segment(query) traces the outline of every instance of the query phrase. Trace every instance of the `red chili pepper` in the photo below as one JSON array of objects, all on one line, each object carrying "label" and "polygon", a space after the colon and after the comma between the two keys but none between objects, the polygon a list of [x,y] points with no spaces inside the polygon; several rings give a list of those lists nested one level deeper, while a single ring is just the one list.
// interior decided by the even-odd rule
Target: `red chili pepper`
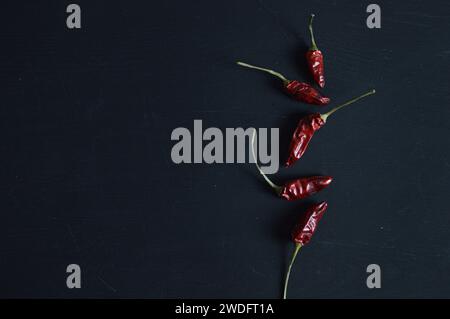
[{"label": "red chili pepper", "polygon": [[351,104],[367,96],[374,94],[376,90],[372,90],[339,106],[324,114],[316,113],[308,115],[300,120],[294,133],[292,139],[289,149],[289,156],[286,162],[286,166],[290,166],[300,158],[301,158],[305,151],[309,143],[315,132],[321,128],[326,122],[328,117],[332,114],[338,110],[343,107]]},{"label": "red chili pepper", "polygon": [[289,80],[285,78],[282,74],[272,70],[260,67],[255,66],[245,63],[241,62],[237,62],[237,64],[246,67],[266,72],[273,75],[277,77],[283,81],[284,88],[288,94],[292,96],[295,99],[306,103],[318,105],[325,105],[329,103],[330,99],[321,95],[316,89],[307,83],[294,80]]},{"label": "red chili pepper", "polygon": [[312,24],[313,24],[314,14],[311,14],[309,25],[309,29],[311,37],[311,45],[310,49],[306,52],[306,58],[311,72],[316,83],[322,88],[325,86],[324,69],[323,54],[318,48],[315,41]]},{"label": "red chili pepper", "polygon": [[255,130],[252,137],[252,152],[255,163],[260,173],[269,185],[273,188],[277,195],[289,201],[291,201],[305,198],[314,194],[320,191],[328,186],[332,182],[333,178],[330,176],[315,176],[303,178],[298,179],[290,181],[281,186],[274,184],[259,167],[255,153],[255,149],[254,144],[256,134],[256,130]]},{"label": "red chili pepper", "polygon": [[328,206],[326,202],[321,202],[321,203],[310,206],[304,214],[299,222],[295,227],[292,234],[292,239],[295,244],[295,249],[290,262],[288,268],[286,275],[284,287],[283,299],[286,299],[287,295],[287,291],[289,279],[292,267],[294,263],[300,248],[308,243],[316,230],[319,222]]},{"label": "red chili pepper", "polygon": [[311,176],[313,177],[302,178],[286,183],[281,189],[280,196],[285,199],[289,201],[300,199],[307,197],[320,191],[328,186],[332,182],[333,178],[330,176]]},{"label": "red chili pepper", "polygon": [[319,113],[315,113],[302,118],[301,118],[293,135],[292,140],[289,151],[289,156],[286,163],[286,166],[289,166],[302,157],[311,139],[315,132],[323,126],[325,122],[321,117]]},{"label": "red chili pepper", "polygon": [[293,241],[297,244],[304,246],[310,241],[317,227],[318,222],[319,222],[328,206],[326,202],[321,202],[321,203],[311,206],[307,211],[300,221],[295,227],[292,234]]},{"label": "red chili pepper", "polygon": [[316,89],[307,83],[294,80],[289,82],[285,87],[285,90],[297,100],[305,102],[309,104],[321,105],[325,105],[330,102],[330,98],[322,96]]}]

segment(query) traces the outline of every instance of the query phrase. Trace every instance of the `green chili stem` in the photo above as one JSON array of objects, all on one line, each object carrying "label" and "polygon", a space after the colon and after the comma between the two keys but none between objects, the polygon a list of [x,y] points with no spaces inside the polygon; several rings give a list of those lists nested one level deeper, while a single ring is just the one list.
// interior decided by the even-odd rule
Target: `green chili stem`
[{"label": "green chili stem", "polygon": [[314,51],[317,50],[318,50],[318,48],[315,41],[313,29],[313,22],[315,15],[313,14],[311,14],[309,24],[309,29],[311,37],[311,45],[310,50]]},{"label": "green chili stem", "polygon": [[242,62],[238,61],[240,62],[237,62],[238,65],[254,69],[266,72],[277,77],[282,80],[285,84],[289,83],[290,81],[287,79],[280,73],[273,70],[268,69],[252,65]]},{"label": "green chili stem", "polygon": [[296,259],[296,257],[302,245],[298,243],[296,243],[294,252],[291,258],[290,265],[289,263],[288,269],[286,275],[284,286],[283,299],[286,299],[287,297],[287,291],[289,280],[290,275],[292,267]]},{"label": "green chili stem", "polygon": [[321,114],[321,117],[325,122],[329,116],[340,109],[346,106],[354,103],[363,98],[376,93],[375,89],[372,89],[372,90],[361,95],[338,106],[334,108],[330,111],[324,114]]},{"label": "green chili stem", "polygon": [[278,195],[281,193],[282,187],[279,186],[273,183],[266,175],[262,170],[258,164],[257,159],[255,153],[255,149],[254,144],[256,133],[256,129],[254,129],[252,137],[251,144],[252,154],[257,168],[260,173],[266,181],[274,190],[277,194]]}]

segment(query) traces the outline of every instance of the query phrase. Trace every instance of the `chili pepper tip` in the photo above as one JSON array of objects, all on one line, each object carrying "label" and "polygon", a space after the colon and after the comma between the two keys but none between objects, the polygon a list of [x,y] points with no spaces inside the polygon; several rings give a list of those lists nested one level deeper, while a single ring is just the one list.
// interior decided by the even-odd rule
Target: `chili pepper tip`
[{"label": "chili pepper tip", "polygon": [[316,230],[318,224],[328,206],[327,202],[323,201],[309,207],[302,217],[300,221],[295,227],[292,233],[292,238],[294,243],[304,245],[308,244]]}]

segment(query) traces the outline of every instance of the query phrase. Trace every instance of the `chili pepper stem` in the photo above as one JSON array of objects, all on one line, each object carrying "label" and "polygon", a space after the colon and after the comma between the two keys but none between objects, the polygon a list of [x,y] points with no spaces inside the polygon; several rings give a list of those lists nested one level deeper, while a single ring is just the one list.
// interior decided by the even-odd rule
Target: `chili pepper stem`
[{"label": "chili pepper stem", "polygon": [[311,45],[310,50],[313,51],[318,50],[318,48],[315,41],[313,29],[313,22],[315,15],[313,14],[311,14],[309,24],[309,29],[311,37]]},{"label": "chili pepper stem", "polygon": [[274,190],[277,194],[278,195],[280,195],[282,188],[271,181],[262,170],[258,164],[256,156],[255,151],[254,143],[256,135],[256,128],[253,132],[251,143],[252,154],[257,168],[260,173],[266,181]]},{"label": "chili pepper stem", "polygon": [[335,112],[342,108],[346,106],[354,103],[363,98],[376,93],[375,89],[372,89],[372,90],[361,95],[338,106],[334,108],[330,111],[324,114],[321,114],[321,117],[324,122],[326,122],[327,118]]},{"label": "chili pepper stem", "polygon": [[285,78],[282,74],[273,70],[252,65],[242,62],[238,61],[237,64],[241,66],[258,70],[269,73],[270,74],[280,79],[286,84],[290,82],[289,80]]},{"label": "chili pepper stem", "polygon": [[296,259],[297,255],[299,251],[302,246],[300,243],[296,243],[295,245],[295,249],[290,261],[286,275],[284,286],[283,296],[283,300],[287,298],[287,292],[290,275],[292,267]]}]

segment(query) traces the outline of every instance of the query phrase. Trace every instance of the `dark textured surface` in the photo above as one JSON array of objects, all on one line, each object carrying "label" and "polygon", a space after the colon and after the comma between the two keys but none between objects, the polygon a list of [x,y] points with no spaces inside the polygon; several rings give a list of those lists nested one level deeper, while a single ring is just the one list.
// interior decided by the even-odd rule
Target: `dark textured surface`
[{"label": "dark textured surface", "polygon": [[[10,1],[1,3],[0,38],[1,129],[0,210],[0,297],[222,297],[279,298],[283,273],[292,248],[287,236],[298,216],[311,201],[327,200],[330,205],[311,244],[301,251],[291,278],[290,297],[450,297],[450,216],[447,202],[449,189],[450,77],[450,4],[446,1],[376,1],[382,8],[382,29],[370,31],[365,24],[367,2],[345,1],[199,1],[77,1],[82,7],[82,30],[72,31],[65,27],[67,1]],[[278,69],[290,77],[310,81],[304,56],[308,38],[306,25],[310,12],[316,13],[315,29],[318,44],[325,56],[327,85],[324,92],[333,99],[329,107],[374,87],[378,93],[333,117],[315,137],[301,161],[289,170],[283,169],[274,179],[320,174],[335,176],[333,184],[310,200],[298,203],[285,202],[272,195],[251,164],[229,165],[174,165],[170,158],[172,130],[179,126],[192,127],[194,119],[202,119],[205,127],[280,127],[280,161],[285,160],[289,137],[300,115],[319,108],[300,104],[279,93],[277,80],[233,65],[237,59]],[[82,289],[70,290],[65,287],[66,265],[77,262],[82,268]],[[382,267],[382,289],[370,290],[366,287],[366,266],[374,262]]]}]

